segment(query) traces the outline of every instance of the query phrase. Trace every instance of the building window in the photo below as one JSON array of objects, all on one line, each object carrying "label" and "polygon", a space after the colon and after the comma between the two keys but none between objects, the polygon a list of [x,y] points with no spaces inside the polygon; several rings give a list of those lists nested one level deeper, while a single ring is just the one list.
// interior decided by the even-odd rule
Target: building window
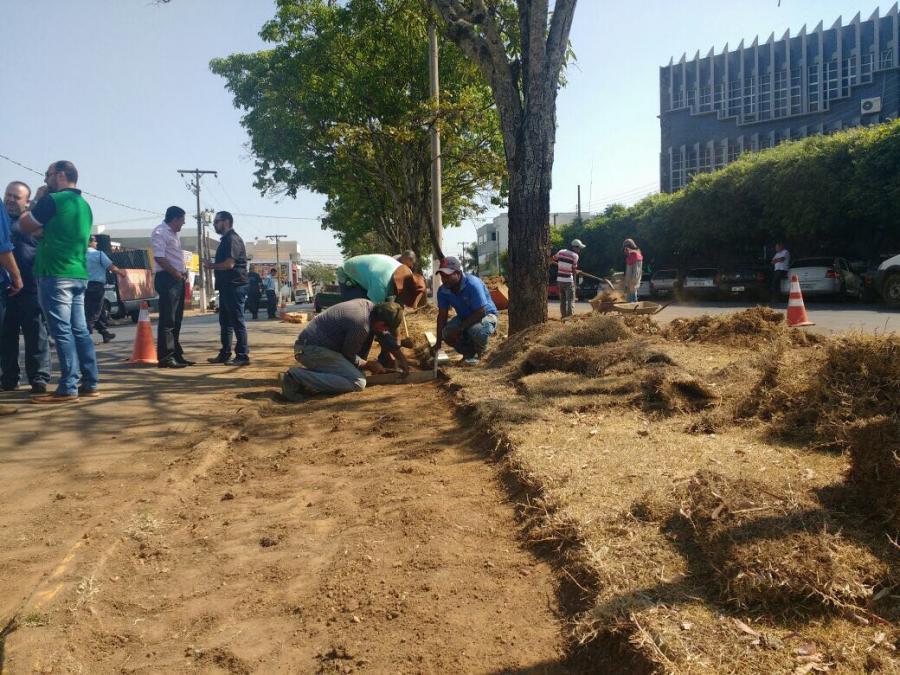
[{"label": "building window", "polygon": [[701,150],[701,161],[699,169],[701,173],[708,173],[712,171],[714,167],[713,151],[707,143]]},{"label": "building window", "polygon": [[700,111],[704,112],[712,110],[713,104],[713,89],[711,86],[707,85],[700,90],[699,99],[699,105]]},{"label": "building window", "polygon": [[757,107],[756,96],[757,90],[755,77],[744,78],[743,85],[743,103],[742,110],[744,119],[750,121],[756,121]]},{"label": "building window", "polygon": [[741,153],[739,146],[735,143],[730,141],[728,142],[727,157],[727,165],[737,160]]},{"label": "building window", "polygon": [[873,52],[869,52],[863,55],[861,63],[861,81],[864,83],[871,83],[873,79],[873,75],[875,56]]},{"label": "building window", "polygon": [[889,48],[881,52],[879,69],[883,70],[893,67],[893,49]]},{"label": "building window", "polygon": [[808,112],[816,112],[820,109],[818,66],[809,66],[807,70],[808,75],[807,79],[808,107]]},{"label": "building window", "polygon": [[791,68],[790,87],[790,115],[802,114],[802,96],[801,92],[802,82],[802,72],[800,67]]},{"label": "building window", "polygon": [[771,96],[770,87],[771,79],[769,75],[764,75],[759,78],[758,110],[759,120],[769,120],[772,114],[771,105]]},{"label": "building window", "polygon": [[758,143],[758,149],[761,151],[768,149],[770,146],[770,139],[768,134],[763,134],[759,136]]},{"label": "building window", "polygon": [[[824,73],[824,100],[827,101],[835,100],[841,95],[838,90],[838,62],[834,60],[825,64]],[[848,95],[849,93],[849,81],[848,83]]]},{"label": "building window", "polygon": [[723,110],[725,107],[725,83],[714,86],[714,109],[717,111]]},{"label": "building window", "polygon": [[740,114],[742,105],[742,85],[740,81],[733,80],[728,83],[728,116],[737,116]]},{"label": "building window", "polygon": [[774,110],[774,117],[784,117],[788,115],[788,100],[787,71],[778,71],[775,75]]},{"label": "building window", "polygon": [[852,88],[858,84],[857,71],[856,73],[857,62],[856,55],[842,61],[842,66],[841,89],[840,97],[849,97]]},{"label": "building window", "polygon": [[672,157],[672,172],[671,187],[673,191],[681,188],[684,182],[683,177],[683,169],[681,157],[681,152],[673,152]]}]

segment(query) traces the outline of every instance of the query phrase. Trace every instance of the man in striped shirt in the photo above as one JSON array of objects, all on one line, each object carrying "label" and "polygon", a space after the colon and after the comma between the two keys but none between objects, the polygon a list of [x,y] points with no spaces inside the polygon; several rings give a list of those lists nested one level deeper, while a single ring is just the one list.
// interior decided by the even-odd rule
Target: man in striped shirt
[{"label": "man in striped shirt", "polygon": [[560,310],[562,319],[574,314],[575,286],[580,251],[586,247],[579,239],[574,239],[570,245],[571,249],[562,249],[555,254],[552,259],[558,264],[557,281],[559,288]]}]

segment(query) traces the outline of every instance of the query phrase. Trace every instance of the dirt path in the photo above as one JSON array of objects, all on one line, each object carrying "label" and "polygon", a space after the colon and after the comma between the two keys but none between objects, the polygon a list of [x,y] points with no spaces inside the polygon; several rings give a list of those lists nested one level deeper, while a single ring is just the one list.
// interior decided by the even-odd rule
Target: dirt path
[{"label": "dirt path", "polygon": [[[558,671],[563,648],[551,570],[521,547],[513,511],[495,471],[479,451],[480,441],[454,416],[449,397],[435,385],[373,388],[357,396],[287,406],[269,399],[267,383],[283,354],[280,345],[293,330],[270,327],[270,348],[257,351],[254,370],[243,370],[241,388],[199,397],[183,386],[209,375],[141,371],[151,380],[169,382],[173,390],[153,401],[154,411],[173,410],[172,425],[146,424],[149,440],[129,446],[104,429],[99,415],[90,434],[79,435],[78,423],[89,409],[56,411],[56,443],[36,443],[30,456],[21,452],[0,454],[5,473],[0,532],[12,545],[0,551],[1,621],[18,611],[19,628],[5,640],[5,669],[9,672],[435,672]],[[132,406],[139,427],[142,393],[150,388],[137,377],[120,406]],[[39,419],[18,420],[22,442]],[[211,411],[201,424],[192,413],[201,405]]]}]

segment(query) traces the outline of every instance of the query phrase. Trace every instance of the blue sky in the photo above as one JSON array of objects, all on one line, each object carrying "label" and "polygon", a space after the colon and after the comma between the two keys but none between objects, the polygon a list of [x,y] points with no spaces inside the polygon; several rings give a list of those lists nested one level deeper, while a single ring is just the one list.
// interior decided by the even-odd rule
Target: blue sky
[{"label": "blue sky", "polygon": [[[148,0],[29,0],[5,3],[0,21],[0,42],[5,86],[0,153],[43,172],[52,159],[72,159],[80,170],[82,188],[113,200],[159,213],[172,203],[194,211],[194,199],[175,170],[195,167],[218,170],[220,177],[203,180],[202,206],[242,213],[307,219],[295,220],[238,216],[235,227],[247,239],[276,232],[298,239],[304,256],[334,262],[340,259],[333,237],[317,225],[324,199],[311,193],[280,202],[261,197],[252,186],[253,163],[246,148],[247,139],[221,79],[208,72],[210,58],[263,48],[257,32],[275,9],[269,0],[179,0],[161,7]],[[812,29],[821,19],[829,27],[841,14],[846,23],[860,10],[865,20],[879,5],[883,14],[891,3],[858,5],[848,0],[781,0],[717,0],[651,1],[640,4],[599,0],[579,0],[571,37],[577,57],[558,100],[558,129],[551,210],[574,211],[579,183],[584,209],[598,210],[611,201],[631,202],[658,188],[658,68],[674,57],[736,45],[740,40],[798,31],[805,22]],[[91,199],[96,222],[152,228],[159,216]],[[446,232],[446,252],[458,252],[460,242],[474,240],[474,223]],[[0,182],[21,178],[35,186],[42,180],[0,158]]]}]

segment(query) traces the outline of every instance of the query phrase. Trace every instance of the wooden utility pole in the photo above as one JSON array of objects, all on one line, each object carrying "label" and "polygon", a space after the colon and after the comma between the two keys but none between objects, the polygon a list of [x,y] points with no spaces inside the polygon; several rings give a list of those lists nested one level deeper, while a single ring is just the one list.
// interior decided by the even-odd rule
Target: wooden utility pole
[{"label": "wooden utility pole", "polygon": [[[441,141],[437,115],[431,127],[431,148],[432,220],[433,236],[435,245],[434,258],[436,263],[434,269],[438,268],[442,254],[442,182],[441,159]],[[429,60],[430,94],[433,109],[436,115],[439,104],[439,67],[438,46],[436,30],[434,24],[429,24],[428,30],[429,44]],[[440,279],[436,274],[433,278],[433,295],[436,300]]]},{"label": "wooden utility pole", "polygon": [[274,239],[275,243],[276,255],[276,266],[278,277],[279,284],[282,283],[280,278],[281,276],[280,262],[279,243],[280,239],[288,237],[287,235],[279,234],[275,234],[271,235],[266,235],[266,239]]},{"label": "wooden utility pole", "polygon": [[205,312],[207,307],[207,284],[204,278],[203,261],[209,257],[208,246],[204,247],[205,242],[200,203],[200,175],[211,174],[217,177],[217,171],[194,169],[192,170],[177,170],[180,175],[190,174],[194,176],[190,186],[196,197],[197,242],[197,249],[200,268],[200,273],[199,277],[200,285],[200,296],[201,312]]},{"label": "wooden utility pole", "polygon": [[577,219],[580,224],[582,219],[581,210],[581,187],[579,184],[577,187]]}]

